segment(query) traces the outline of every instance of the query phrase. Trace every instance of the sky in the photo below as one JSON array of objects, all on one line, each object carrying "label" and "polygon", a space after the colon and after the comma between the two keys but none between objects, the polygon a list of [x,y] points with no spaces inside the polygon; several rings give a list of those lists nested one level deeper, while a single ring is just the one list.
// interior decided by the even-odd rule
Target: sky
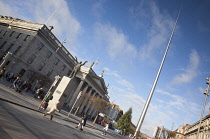
[{"label": "sky", "polygon": [[[138,121],[155,79],[175,22],[179,10],[181,6],[182,0],[98,0],[15,0],[0,0],[0,15],[10,16],[28,21],[45,24],[48,26],[54,25],[54,29],[52,31],[61,42],[66,38],[65,46],[73,56],[77,56],[80,61],[88,61],[87,66],[98,59],[98,64],[93,67],[94,71],[99,75],[104,70],[104,79],[106,84],[109,84],[109,90],[110,101],[118,105],[125,113],[131,106],[133,110],[132,117],[132,122],[136,125]],[[168,129],[176,129],[183,124],[192,124],[199,121],[203,105],[205,95],[203,93],[207,87],[206,79],[210,74],[210,61],[209,57],[210,47],[210,20],[209,16],[210,12],[210,1],[206,0],[184,0],[182,9],[172,41],[164,64],[146,115],[140,131],[152,136],[157,126],[163,126]],[[204,116],[209,113],[210,102],[208,97]]]}]

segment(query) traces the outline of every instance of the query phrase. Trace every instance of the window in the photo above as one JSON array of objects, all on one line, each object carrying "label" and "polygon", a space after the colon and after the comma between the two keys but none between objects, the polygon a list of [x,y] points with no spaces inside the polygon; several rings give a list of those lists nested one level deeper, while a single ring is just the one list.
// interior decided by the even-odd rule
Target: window
[{"label": "window", "polygon": [[14,31],[12,31],[12,34],[11,32],[10,37],[14,34]]},{"label": "window", "polygon": [[5,40],[4,42],[0,47],[1,50],[5,45],[7,42]]},{"label": "window", "polygon": [[42,69],[45,65],[45,63],[43,62],[39,65],[38,70],[41,71]]},{"label": "window", "polygon": [[33,54],[29,59],[28,62],[30,65],[36,57],[37,56]]},{"label": "window", "polygon": [[43,45],[41,42],[37,47],[38,50],[40,51],[42,49]]},{"label": "window", "polygon": [[25,41],[28,39],[30,35],[27,35],[24,40]]},{"label": "window", "polygon": [[21,48],[21,46],[18,46],[18,47],[14,52],[13,54],[16,54]]},{"label": "window", "polygon": [[56,66],[60,60],[57,58],[56,59],[54,63]]},{"label": "window", "polygon": [[49,51],[46,56],[48,58],[53,54],[51,53],[53,52]]},{"label": "window", "polygon": [[69,72],[68,71],[67,76],[71,76],[70,75],[72,71],[70,69]]},{"label": "window", "polygon": [[63,72],[66,67],[66,65],[63,65],[62,70]]},{"label": "window", "polygon": [[19,39],[22,34],[23,33],[19,33],[17,37],[15,38],[18,39]]},{"label": "window", "polygon": [[47,75],[48,76],[50,76],[53,71],[52,67],[48,72]]},{"label": "window", "polygon": [[6,32],[2,35],[5,36],[7,32],[8,31],[4,31]]},{"label": "window", "polygon": [[7,52],[11,49],[14,44],[12,44],[7,48],[6,52]]},{"label": "window", "polygon": [[26,71],[25,69],[21,69],[21,70],[18,75],[22,77]]}]

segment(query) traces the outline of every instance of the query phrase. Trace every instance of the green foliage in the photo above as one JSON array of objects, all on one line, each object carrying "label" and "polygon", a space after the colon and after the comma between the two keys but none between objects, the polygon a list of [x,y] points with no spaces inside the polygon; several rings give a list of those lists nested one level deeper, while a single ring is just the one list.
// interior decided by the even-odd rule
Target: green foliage
[{"label": "green foliage", "polygon": [[132,114],[132,108],[128,108],[130,109],[121,117],[117,123],[116,128],[122,131],[128,132],[130,129]]}]

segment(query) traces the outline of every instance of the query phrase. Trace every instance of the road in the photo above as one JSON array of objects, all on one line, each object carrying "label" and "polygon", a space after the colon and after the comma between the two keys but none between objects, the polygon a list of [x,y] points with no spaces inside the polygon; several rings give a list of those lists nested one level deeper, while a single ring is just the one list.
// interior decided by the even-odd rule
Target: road
[{"label": "road", "polygon": [[43,117],[43,112],[37,110],[41,100],[37,99],[34,99],[32,93],[25,93],[25,92],[21,94],[16,92],[8,87],[11,84],[6,81],[0,79],[0,139],[59,139],[121,139],[129,137],[121,136],[109,128],[108,133],[106,136],[101,135],[102,133],[103,126],[95,124],[95,126],[91,126],[92,121],[87,121],[87,125],[84,127],[84,131],[81,131],[75,128],[75,127],[80,119],[80,117],[74,116],[67,117],[68,112],[61,110],[61,112],[55,114],[52,121],[49,120],[49,116]]}]

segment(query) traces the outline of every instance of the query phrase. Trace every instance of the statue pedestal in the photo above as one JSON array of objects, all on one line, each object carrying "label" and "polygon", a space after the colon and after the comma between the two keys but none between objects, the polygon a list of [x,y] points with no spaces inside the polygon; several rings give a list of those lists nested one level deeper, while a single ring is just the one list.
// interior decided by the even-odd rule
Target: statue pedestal
[{"label": "statue pedestal", "polygon": [[72,79],[66,76],[63,76],[63,77],[60,82],[56,89],[55,90],[53,94],[53,99],[50,101],[49,102],[48,108],[50,109],[50,108],[54,107],[55,103],[58,101],[60,102],[58,106],[58,110],[62,110],[61,109],[66,100],[68,96],[71,92],[73,86]]}]

